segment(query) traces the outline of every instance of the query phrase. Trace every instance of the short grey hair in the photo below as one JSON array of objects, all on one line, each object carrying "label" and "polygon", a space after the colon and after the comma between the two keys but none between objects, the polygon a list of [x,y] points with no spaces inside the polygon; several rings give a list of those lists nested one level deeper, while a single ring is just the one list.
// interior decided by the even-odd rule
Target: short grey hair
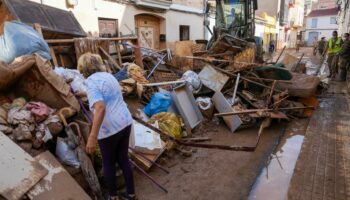
[{"label": "short grey hair", "polygon": [[97,54],[88,53],[82,54],[78,60],[78,65],[77,67],[80,73],[86,78],[87,78],[91,75],[97,72],[105,72],[107,71],[105,66],[103,63],[101,56]]}]

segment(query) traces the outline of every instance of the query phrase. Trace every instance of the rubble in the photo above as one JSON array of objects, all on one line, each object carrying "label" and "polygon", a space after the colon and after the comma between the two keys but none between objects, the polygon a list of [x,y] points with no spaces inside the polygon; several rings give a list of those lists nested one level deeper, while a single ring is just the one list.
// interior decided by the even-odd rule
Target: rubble
[{"label": "rubble", "polygon": [[[143,106],[138,116],[133,113],[134,123],[130,146],[131,163],[161,189],[166,192],[167,190],[145,172],[154,165],[168,173],[156,160],[165,152],[175,151],[184,156],[190,156],[195,152],[191,148],[205,148],[236,151],[255,151],[265,128],[273,126],[272,119],[287,120],[296,117],[304,117],[304,110],[309,112],[316,106],[308,101],[314,96],[320,83],[318,73],[311,75],[301,73],[300,66],[301,57],[296,59],[292,56],[286,56],[282,63],[256,63],[256,44],[224,33],[208,50],[201,44],[196,45],[193,41],[176,42],[174,50],[158,50],[143,48],[137,45],[137,38],[83,38],[48,40],[47,42],[51,50],[52,63],[38,55],[19,56],[11,63],[7,64],[0,62],[0,98],[0,131],[8,136],[0,135],[0,140],[4,137],[9,138],[28,153],[38,155],[37,160],[49,159],[59,170],[64,169],[57,163],[56,158],[63,163],[63,167],[72,166],[78,169],[88,187],[88,194],[93,198],[101,198],[103,189],[100,183],[101,155],[88,156],[85,152],[85,144],[88,137],[92,116],[89,110],[87,99],[80,96],[85,93],[84,78],[74,67],[80,55],[89,52],[100,54],[109,70],[119,82],[127,103],[132,100]],[[196,136],[197,127],[204,126],[208,120],[218,121],[217,126],[226,126],[231,133],[253,126],[260,126],[253,144],[248,146],[216,144],[214,135],[212,138]],[[134,48],[134,55],[119,49],[121,40],[127,46]],[[118,57],[111,57],[108,50],[111,44],[117,45]],[[63,44],[74,50],[67,59],[61,57],[64,51]],[[36,182],[41,181],[33,190],[43,184],[46,175],[42,174]],[[62,176],[76,187],[75,183],[65,171]],[[55,155],[39,154],[53,148],[51,144],[55,146],[55,151],[50,151]],[[38,194],[32,190],[28,195],[33,197]],[[41,169],[53,170],[42,164]],[[18,195],[23,196],[30,188]],[[80,195],[88,199],[81,190]],[[56,54],[62,58],[58,62]],[[142,120],[139,116],[146,116]],[[0,189],[2,196],[4,191]]]}]

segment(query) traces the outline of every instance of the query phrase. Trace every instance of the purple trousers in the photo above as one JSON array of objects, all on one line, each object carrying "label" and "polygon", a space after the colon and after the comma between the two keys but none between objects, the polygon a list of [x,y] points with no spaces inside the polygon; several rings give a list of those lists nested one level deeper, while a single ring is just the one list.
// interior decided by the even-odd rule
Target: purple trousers
[{"label": "purple trousers", "polygon": [[117,162],[123,173],[127,189],[128,194],[135,194],[134,187],[134,183],[132,169],[129,160],[128,154],[129,140],[131,129],[131,124],[119,132],[107,138],[102,139],[98,141],[102,156],[104,177],[110,196],[117,196],[116,169],[116,164]]}]

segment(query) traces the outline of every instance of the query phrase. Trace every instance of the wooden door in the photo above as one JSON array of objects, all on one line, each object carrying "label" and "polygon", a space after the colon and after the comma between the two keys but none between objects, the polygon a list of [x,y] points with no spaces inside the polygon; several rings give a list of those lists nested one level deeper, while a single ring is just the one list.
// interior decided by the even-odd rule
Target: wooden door
[{"label": "wooden door", "polygon": [[136,27],[139,39],[139,42],[142,47],[150,48],[155,49],[159,49],[160,41],[160,22],[159,18],[153,16],[147,15],[137,15],[139,16],[135,16],[135,19]]}]

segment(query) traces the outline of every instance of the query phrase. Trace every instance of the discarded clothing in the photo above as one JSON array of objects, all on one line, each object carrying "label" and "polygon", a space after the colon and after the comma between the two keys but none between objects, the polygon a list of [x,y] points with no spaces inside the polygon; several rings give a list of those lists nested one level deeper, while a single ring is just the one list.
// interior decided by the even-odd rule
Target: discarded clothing
[{"label": "discarded clothing", "polygon": [[25,108],[31,112],[36,122],[41,122],[45,120],[49,115],[49,111],[50,113],[49,107],[45,104],[41,102],[30,102],[25,105]]},{"label": "discarded clothing", "polygon": [[135,80],[137,82],[143,84],[149,83],[147,79],[145,78],[143,74],[143,70],[140,68],[142,67],[140,67],[135,64],[130,64],[128,67],[128,74],[129,78],[131,78]]},{"label": "discarded clothing", "polygon": [[8,113],[8,120],[7,118],[8,123],[12,125],[25,124],[32,124],[35,122],[34,118],[31,114],[31,112],[25,109],[20,108],[18,107],[14,107],[16,108],[11,108]]},{"label": "discarded clothing", "polygon": [[118,81],[122,81],[123,80],[128,79],[128,71],[127,67],[123,67],[121,70],[114,74],[113,75]]},{"label": "discarded clothing", "polygon": [[65,80],[66,82],[70,84],[72,89],[74,93],[86,93],[86,87],[84,84],[85,79],[81,73],[77,70],[68,69],[61,67],[55,67],[54,72]]},{"label": "discarded clothing", "polygon": [[169,135],[174,137],[177,138],[181,138],[182,132],[182,120],[174,114],[172,113],[163,112],[155,115],[147,122],[150,124],[154,124],[157,120],[160,129]]}]

